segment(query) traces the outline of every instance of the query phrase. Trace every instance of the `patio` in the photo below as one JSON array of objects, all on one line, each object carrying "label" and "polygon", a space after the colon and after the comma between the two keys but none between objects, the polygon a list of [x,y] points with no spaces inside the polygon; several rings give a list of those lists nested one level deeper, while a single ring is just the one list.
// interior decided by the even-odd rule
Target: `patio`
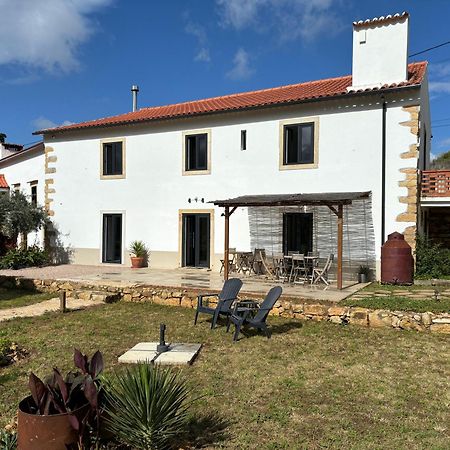
[{"label": "patio", "polygon": [[[207,291],[211,290],[215,291],[221,289],[223,284],[223,275],[204,269],[195,269],[187,268],[168,270],[170,269],[157,269],[149,268],[135,269],[119,266],[93,266],[71,265],[61,265],[39,268],[32,268],[16,270],[0,270],[0,275],[15,276],[36,279],[48,279],[78,281],[87,281],[104,285],[128,286],[137,284],[199,289]],[[287,297],[308,299],[334,302],[338,302],[353,294],[365,286],[365,284],[354,284],[342,290],[338,289],[336,283],[332,282],[327,288],[322,285],[292,285],[287,283],[283,284],[283,296]],[[236,276],[242,279],[244,284],[240,294],[265,294],[273,285],[280,285],[279,282],[267,279],[263,276],[246,276],[238,273]]]}]

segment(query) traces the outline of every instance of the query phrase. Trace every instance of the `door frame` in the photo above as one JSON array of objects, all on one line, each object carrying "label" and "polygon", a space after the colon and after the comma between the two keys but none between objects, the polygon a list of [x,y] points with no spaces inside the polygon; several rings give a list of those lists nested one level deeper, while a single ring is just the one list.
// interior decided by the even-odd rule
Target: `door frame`
[{"label": "door frame", "polygon": [[284,254],[287,250],[287,245],[286,238],[287,240],[286,231],[286,226],[287,228],[286,221],[286,216],[291,215],[306,215],[310,217],[311,219],[311,236],[310,243],[311,251],[313,251],[314,247],[314,213],[312,212],[294,212],[287,211],[283,213],[282,228],[283,226],[282,248]]},{"label": "door frame", "polygon": [[214,254],[214,234],[215,226],[214,215],[215,209],[179,209],[178,214],[178,223],[179,227],[178,233],[179,237],[178,254],[178,267],[182,268],[183,267],[183,214],[208,214],[210,217],[210,239],[209,246],[210,250],[209,261],[209,269],[213,269],[215,265]]},{"label": "door frame", "polygon": [[[126,212],[123,210],[100,210],[99,239],[100,244],[99,249],[99,262],[101,265],[120,266],[126,265],[125,262],[126,244],[125,246],[126,228]],[[122,239],[121,260],[121,264],[115,263],[109,263],[103,262],[103,216],[106,214],[122,214]]]}]

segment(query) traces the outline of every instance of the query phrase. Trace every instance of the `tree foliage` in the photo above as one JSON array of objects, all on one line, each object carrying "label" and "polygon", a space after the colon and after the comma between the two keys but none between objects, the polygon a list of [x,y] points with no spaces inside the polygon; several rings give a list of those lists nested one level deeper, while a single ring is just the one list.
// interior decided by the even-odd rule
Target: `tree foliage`
[{"label": "tree foliage", "polygon": [[0,229],[1,233],[15,240],[21,234],[25,236],[29,233],[38,230],[45,225],[48,219],[45,210],[40,206],[36,206],[31,203],[23,193],[16,191],[8,195],[0,195]]}]

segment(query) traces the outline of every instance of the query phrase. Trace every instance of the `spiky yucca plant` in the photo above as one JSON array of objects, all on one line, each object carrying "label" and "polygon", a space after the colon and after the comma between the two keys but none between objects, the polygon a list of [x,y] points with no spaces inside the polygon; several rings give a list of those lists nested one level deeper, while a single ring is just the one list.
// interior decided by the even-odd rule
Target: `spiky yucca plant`
[{"label": "spiky yucca plant", "polygon": [[149,364],[140,364],[127,369],[123,372],[117,372],[104,380],[104,384],[106,403],[104,419],[107,429],[114,434],[119,441],[136,449],[151,450],[160,450],[169,448],[171,442],[175,437],[183,432],[187,421],[187,411],[190,405],[188,398],[189,393],[185,384],[179,377],[177,373]]}]

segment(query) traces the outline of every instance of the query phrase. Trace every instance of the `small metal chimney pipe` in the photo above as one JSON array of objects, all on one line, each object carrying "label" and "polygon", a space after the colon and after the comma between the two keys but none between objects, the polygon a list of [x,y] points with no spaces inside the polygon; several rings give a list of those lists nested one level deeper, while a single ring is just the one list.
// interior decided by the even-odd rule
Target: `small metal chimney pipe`
[{"label": "small metal chimney pipe", "polygon": [[137,94],[139,91],[139,87],[136,85],[132,85],[131,89],[132,95],[132,110],[133,112],[137,111]]}]

